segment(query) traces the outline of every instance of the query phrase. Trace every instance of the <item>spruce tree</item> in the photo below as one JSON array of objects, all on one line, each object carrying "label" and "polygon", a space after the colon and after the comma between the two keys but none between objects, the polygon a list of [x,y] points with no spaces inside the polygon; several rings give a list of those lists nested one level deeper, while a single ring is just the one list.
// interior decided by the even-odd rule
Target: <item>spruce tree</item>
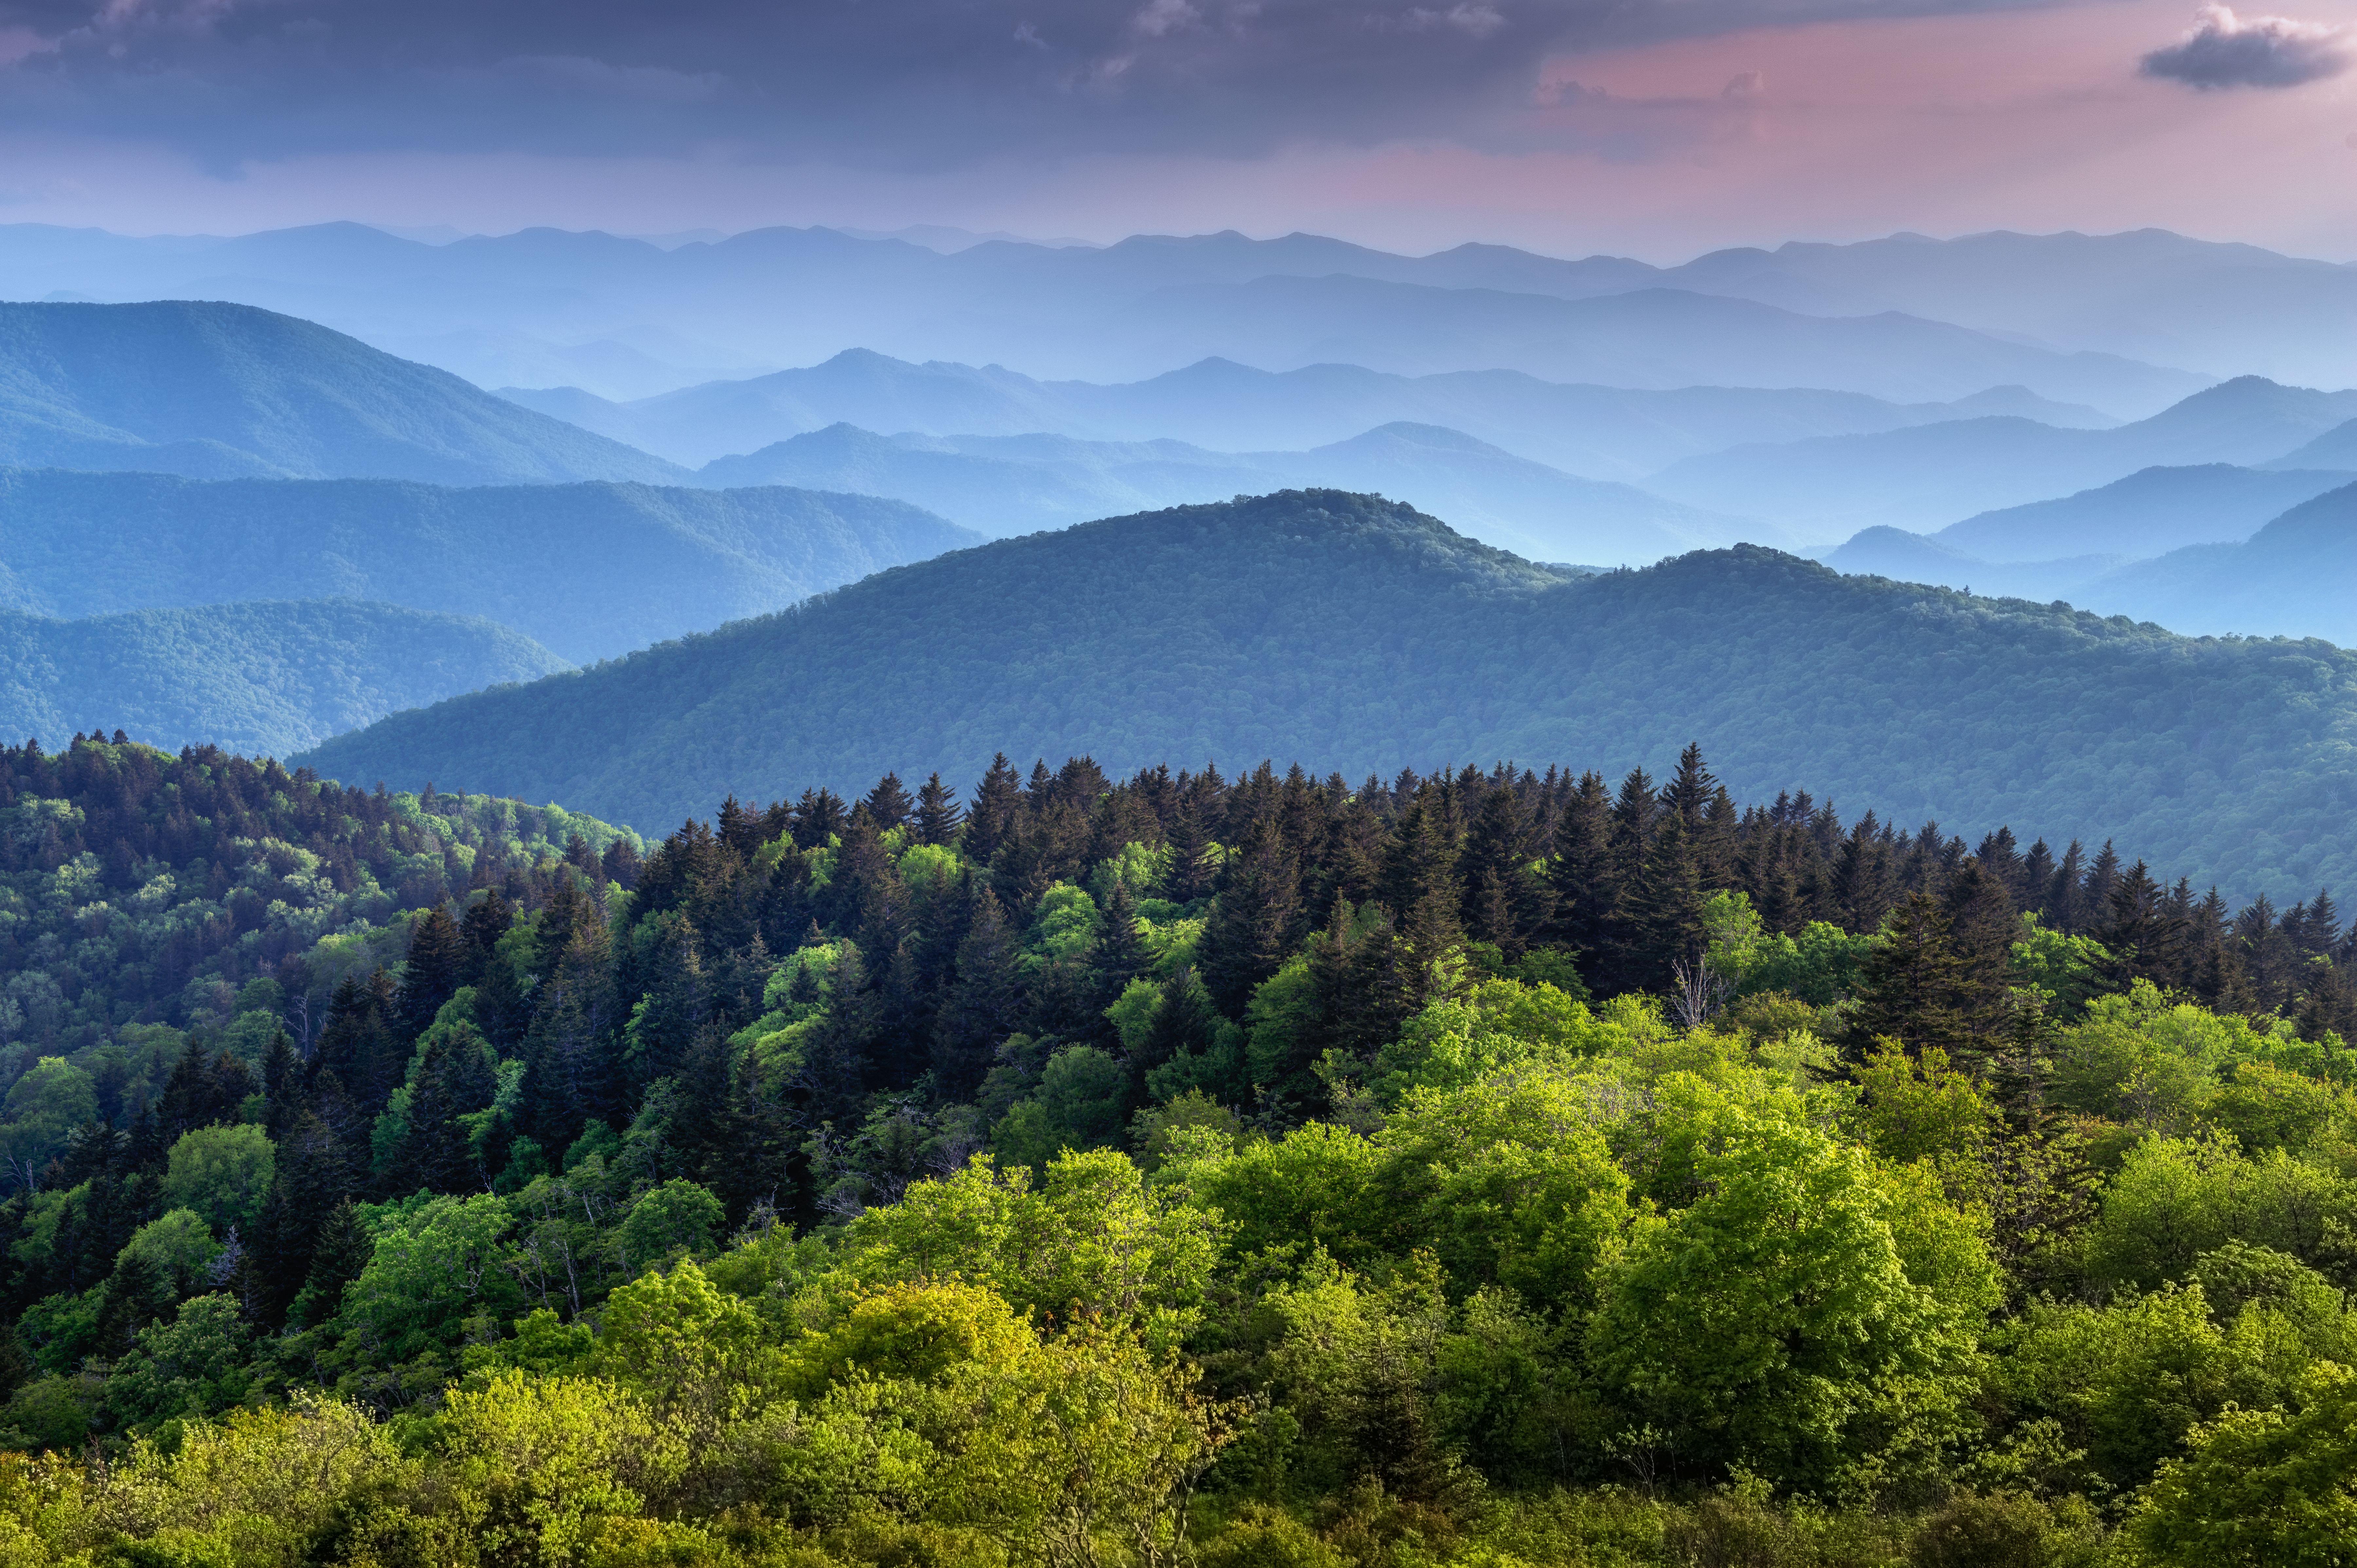
[{"label": "spruce tree", "polygon": [[1897,1039],[1913,1055],[1933,1046],[1953,1055],[1967,1049],[1972,1042],[1957,1001],[1963,990],[1964,968],[1953,945],[1949,920],[1937,899],[1920,891],[1904,897],[1883,926],[1883,940],[1868,952],[1840,1044],[1845,1058],[1862,1063],[1881,1038]]},{"label": "spruce tree", "polygon": [[1149,1102],[1147,1078],[1153,1069],[1179,1057],[1200,1055],[1209,1051],[1216,1040],[1217,1021],[1210,997],[1191,968],[1183,968],[1164,985],[1162,998],[1150,1019],[1146,1034],[1128,1062],[1130,1079],[1129,1110],[1134,1112]]},{"label": "spruce tree", "polygon": [[918,793],[914,820],[917,835],[920,843],[930,845],[948,845],[955,841],[963,815],[962,808],[936,770],[928,779]]},{"label": "spruce tree", "polygon": [[1667,993],[1681,965],[1690,970],[1701,961],[1704,893],[1692,835],[1681,812],[1665,811],[1650,844],[1636,882],[1624,897],[1616,929],[1614,978],[1625,988]]},{"label": "spruce tree", "polygon": [[1240,1016],[1254,987],[1275,974],[1300,940],[1299,865],[1273,820],[1263,820],[1225,870],[1222,887],[1214,899],[1198,949],[1200,972],[1213,1005],[1230,1017]]},{"label": "spruce tree", "polygon": [[413,1040],[431,1025],[437,1012],[457,992],[468,958],[467,940],[445,905],[437,904],[413,924],[398,995],[397,1009],[400,1030]]},{"label": "spruce tree", "polygon": [[987,866],[1012,831],[1023,800],[1017,777],[1004,753],[996,754],[977,788],[968,817],[962,847],[967,858],[976,866]]},{"label": "spruce tree", "polygon": [[878,832],[888,832],[909,822],[915,807],[897,773],[888,772],[860,803],[866,808]]},{"label": "spruce tree", "polygon": [[1961,1029],[1974,1049],[1985,1055],[1997,1049],[2011,1015],[2010,962],[2018,919],[2011,889],[2000,872],[1976,857],[1964,862],[1949,882],[1941,901],[1957,965],[1955,1005]]},{"label": "spruce tree", "polygon": [[979,884],[971,909],[966,932],[957,950],[954,976],[943,1001],[932,1040],[931,1059],[941,1098],[952,1101],[970,1101],[986,1074],[999,1043],[1023,1026],[1023,994],[1017,938],[993,889]]}]

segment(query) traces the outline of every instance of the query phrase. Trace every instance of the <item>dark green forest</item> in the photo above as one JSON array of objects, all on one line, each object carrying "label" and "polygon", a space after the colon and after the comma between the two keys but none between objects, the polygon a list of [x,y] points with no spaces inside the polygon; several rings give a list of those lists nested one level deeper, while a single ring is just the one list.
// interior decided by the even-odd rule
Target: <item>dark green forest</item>
[{"label": "dark green forest", "polygon": [[1354,777],[1464,757],[1582,756],[1613,778],[1698,738],[1744,800],[1804,789],[1908,822],[1938,816],[1972,838],[2025,821],[2059,838],[2115,839],[2241,901],[2263,892],[2283,903],[2357,875],[2357,802],[2345,760],[2357,727],[2357,657],[2318,641],[2186,638],[2124,618],[1860,577],[1749,545],[1595,576],[1532,565],[1379,497],[1297,491],[1080,525],[890,570],[796,608],[522,687],[456,698],[328,741],[300,758],[328,777],[457,787],[567,804],[656,833],[730,792],[764,798],[814,783],[854,791],[886,771],[971,779],[1002,746],[1017,756],[1095,755],[1108,769],[1312,755]]},{"label": "dark green forest", "polygon": [[273,763],[80,736],[63,754],[0,750],[8,1197],[0,1206],[0,1563],[955,1565],[1513,1568],[1525,1564],[2296,1564],[2333,1563],[2349,1535],[2357,1269],[2357,947],[2329,895],[2239,907],[2104,843],[1903,827],[1797,791],[1740,802],[1692,746],[1660,777],[1495,766],[1376,777],[991,763],[970,789],[886,776],[847,800],[819,785],[766,806],[730,799],[654,845],[591,820],[482,797],[350,789]]},{"label": "dark green forest", "polygon": [[565,660],[530,639],[492,620],[345,598],[231,603],[133,610],[68,620],[0,609],[0,735],[61,737],[101,712],[162,744],[214,744],[284,755],[385,714],[457,691],[533,679],[567,667]]}]

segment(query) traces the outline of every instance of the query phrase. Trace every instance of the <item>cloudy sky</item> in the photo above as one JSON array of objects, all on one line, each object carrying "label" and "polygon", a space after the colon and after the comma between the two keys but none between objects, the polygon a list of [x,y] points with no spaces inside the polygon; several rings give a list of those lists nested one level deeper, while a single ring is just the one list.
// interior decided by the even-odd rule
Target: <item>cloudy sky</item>
[{"label": "cloudy sky", "polygon": [[0,220],[93,224],[131,231],[233,231],[333,218],[490,232],[543,223],[647,233],[817,221],[886,230],[917,222],[1102,240],[1137,231],[1311,230],[1417,251],[1473,239],[1672,260],[1719,244],[1982,230],[2156,226],[2357,259],[2357,0],[2287,0],[2289,15],[2147,0],[2008,6],[1954,0],[0,0]]}]

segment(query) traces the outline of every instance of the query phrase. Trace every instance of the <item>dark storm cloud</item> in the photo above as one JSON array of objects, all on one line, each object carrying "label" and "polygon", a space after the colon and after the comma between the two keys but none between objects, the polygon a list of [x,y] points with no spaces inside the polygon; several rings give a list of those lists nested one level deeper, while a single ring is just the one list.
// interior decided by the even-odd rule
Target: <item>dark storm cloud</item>
[{"label": "dark storm cloud", "polygon": [[383,148],[660,154],[717,145],[745,156],[853,157],[937,166],[1002,154],[1116,152],[1251,153],[1301,138],[1351,143],[1427,136],[1515,141],[1528,134],[1539,62],[1560,49],[1835,16],[1981,8],[2007,0],[848,0],[750,5],[739,0],[0,0],[0,119],[22,125],[165,136],[216,161],[308,150]]},{"label": "dark storm cloud", "polygon": [[2210,90],[2235,87],[2286,88],[2338,75],[2351,63],[2338,29],[2279,17],[2241,17],[2224,6],[2210,6],[2201,11],[2200,24],[2175,45],[2147,53],[2141,61],[2140,73]]}]

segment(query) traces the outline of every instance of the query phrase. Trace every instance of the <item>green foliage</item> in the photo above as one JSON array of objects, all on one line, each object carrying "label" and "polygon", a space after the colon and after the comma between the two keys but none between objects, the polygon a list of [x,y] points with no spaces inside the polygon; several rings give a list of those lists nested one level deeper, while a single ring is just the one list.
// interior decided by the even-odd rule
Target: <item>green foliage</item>
[{"label": "green foliage", "polygon": [[1964,1221],[1899,1186],[1855,1149],[1789,1122],[1738,1114],[1694,1162],[1703,1196],[1637,1232],[1603,1283],[1603,1301],[1587,1335],[1605,1382],[1666,1433],[1676,1448],[1793,1484],[1827,1486],[1887,1445],[1926,1458],[1960,1431],[1980,1319],[1997,1299],[1997,1272]]},{"label": "green foliage", "polygon": [[[2242,897],[2352,882],[2357,837],[2331,802],[2357,656],[2290,641],[2193,639],[2083,612],[1851,576],[1752,545],[1684,555],[1645,570],[1591,576],[1544,571],[1469,541],[1405,506],[1332,491],[1296,491],[1092,523],[991,544],[865,580],[816,605],[650,650],[589,672],[453,700],[327,743],[304,759],[330,776],[401,781],[464,777],[531,800],[560,799],[641,827],[675,822],[747,778],[803,778],[859,789],[888,766],[979,778],[998,736],[1125,772],[1178,756],[1347,757],[1383,775],[1431,757],[1584,757],[1611,777],[1699,737],[1737,795],[1765,800],[1803,775],[1824,796],[1977,837],[2005,822],[2099,823],[2120,842]],[[1659,628],[1696,617],[1764,629],[1730,687],[1725,648]],[[1716,693],[1703,707],[1659,701],[1664,689]],[[1370,650],[1364,628],[1394,634]],[[1189,678],[1169,678],[1179,649]],[[1886,710],[1906,722],[1858,723]]]},{"label": "green foliage", "polygon": [[1015,1107],[992,1131],[992,1145],[1005,1164],[1041,1169],[1066,1151],[1102,1148],[1118,1144],[1125,1134],[1130,1085],[1128,1074],[1108,1055],[1090,1046],[1071,1046],[1049,1058],[1036,1090]]},{"label": "green foliage", "polygon": [[184,1134],[171,1148],[162,1190],[167,1203],[196,1213],[219,1236],[235,1228],[249,1230],[261,1212],[274,1177],[274,1149],[264,1129],[251,1124],[201,1128]]}]

